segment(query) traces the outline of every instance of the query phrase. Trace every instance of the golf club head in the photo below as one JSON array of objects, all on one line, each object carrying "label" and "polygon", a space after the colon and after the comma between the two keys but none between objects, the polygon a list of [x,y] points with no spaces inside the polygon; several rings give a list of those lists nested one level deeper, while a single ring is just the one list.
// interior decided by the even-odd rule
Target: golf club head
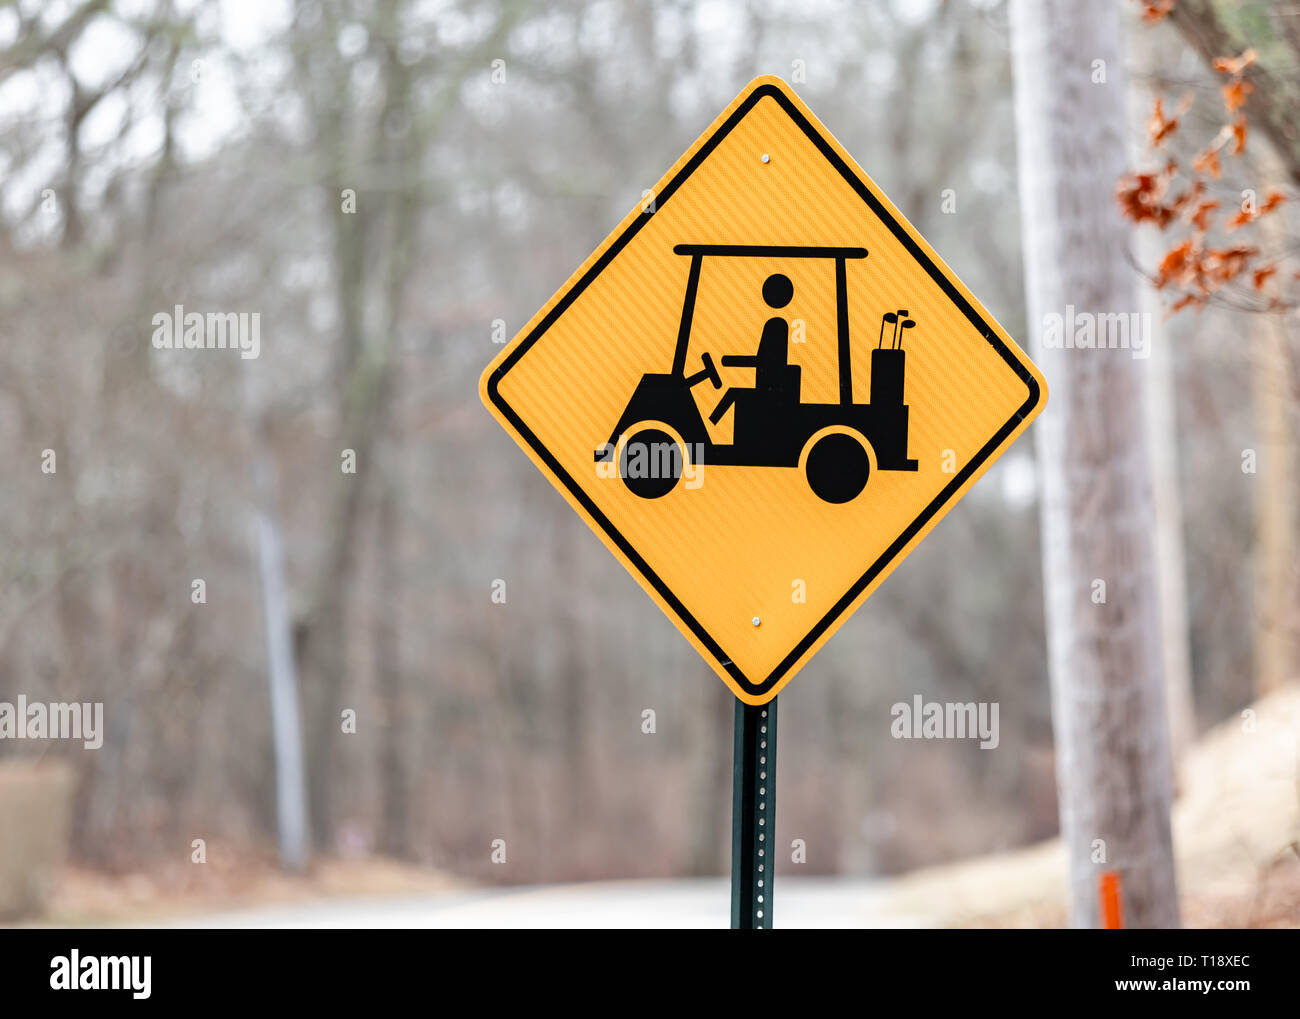
[{"label": "golf club head", "polygon": [[[900,323],[900,329],[903,330],[914,328],[916,324],[914,320],[907,318]],[[900,331],[897,342],[897,348],[901,350],[903,333]]]},{"label": "golf club head", "polygon": [[897,322],[897,316],[892,312],[886,312],[882,317],[882,323],[880,329],[880,335],[878,341],[878,350],[883,344],[883,329],[885,324],[893,324]]}]

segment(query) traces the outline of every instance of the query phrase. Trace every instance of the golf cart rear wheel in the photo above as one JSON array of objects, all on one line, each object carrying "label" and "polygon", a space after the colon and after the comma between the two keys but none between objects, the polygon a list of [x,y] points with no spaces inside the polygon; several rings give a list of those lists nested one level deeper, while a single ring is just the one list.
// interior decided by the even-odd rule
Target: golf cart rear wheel
[{"label": "golf cart rear wheel", "polygon": [[619,473],[624,483],[633,494],[644,499],[654,499],[667,495],[676,486],[684,471],[685,453],[674,437],[661,429],[652,426],[634,429],[619,449]]},{"label": "golf cart rear wheel", "polygon": [[808,453],[805,468],[809,484],[814,493],[824,501],[837,504],[849,502],[862,492],[866,485],[870,472],[870,459],[864,446],[850,435],[834,431],[817,440]]}]

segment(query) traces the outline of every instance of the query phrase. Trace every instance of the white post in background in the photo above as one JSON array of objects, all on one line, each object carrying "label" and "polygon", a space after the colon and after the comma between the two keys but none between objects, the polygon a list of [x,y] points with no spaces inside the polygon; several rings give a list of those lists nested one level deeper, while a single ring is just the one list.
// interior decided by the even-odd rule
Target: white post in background
[{"label": "white post in background", "polygon": [[306,865],[308,852],[308,810],[298,689],[284,579],[283,547],[276,508],[276,480],[273,462],[260,446],[260,437],[255,430],[253,468],[259,571],[263,601],[272,730],[276,776],[277,814],[281,865],[293,872],[301,872]]}]

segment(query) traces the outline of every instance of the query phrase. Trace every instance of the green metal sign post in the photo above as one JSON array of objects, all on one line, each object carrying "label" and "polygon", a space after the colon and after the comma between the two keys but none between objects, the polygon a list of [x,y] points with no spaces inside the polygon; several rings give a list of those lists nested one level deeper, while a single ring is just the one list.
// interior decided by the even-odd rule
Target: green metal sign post
[{"label": "green metal sign post", "polygon": [[750,706],[737,699],[735,707],[733,772],[732,876],[731,928],[736,929],[772,929],[773,856],[772,852],[775,812],[775,774],[777,735],[777,702],[775,698],[762,706]]}]

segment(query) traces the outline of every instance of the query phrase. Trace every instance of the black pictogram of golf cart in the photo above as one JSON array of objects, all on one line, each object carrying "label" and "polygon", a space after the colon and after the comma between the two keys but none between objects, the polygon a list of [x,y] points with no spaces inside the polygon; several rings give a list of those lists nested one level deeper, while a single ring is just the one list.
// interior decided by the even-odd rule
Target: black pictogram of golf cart
[{"label": "black pictogram of golf cart", "polygon": [[[671,371],[643,375],[607,443],[595,451],[596,462],[618,461],[620,475],[631,492],[646,499],[664,496],[678,484],[685,463],[803,469],[813,493],[828,503],[846,503],[862,492],[872,471],[917,471],[918,463],[907,455],[909,408],[904,401],[905,354],[901,337],[916,324],[905,310],[884,313],[877,347],[871,353],[870,403],[853,402],[846,263],[868,256],[862,247],[832,247],[678,244],[673,251],[692,259]],[[704,380],[721,390],[721,379],[710,353],[702,354],[703,369],[687,377],[685,366],[700,275],[706,256],[835,260],[839,401],[830,404],[800,402],[801,368],[788,360],[789,323],[778,315],[767,320],[755,354],[722,356],[722,365],[755,368],[754,387],[730,387],[709,417],[715,425],[734,405],[733,440],[729,445],[712,442],[691,391]],[[793,284],[784,274],[770,274],[762,286],[763,299],[773,310],[785,307],[793,296]],[[666,466],[662,457],[639,461],[646,450],[671,451]],[[894,325],[888,348],[884,344],[885,324]]]}]

